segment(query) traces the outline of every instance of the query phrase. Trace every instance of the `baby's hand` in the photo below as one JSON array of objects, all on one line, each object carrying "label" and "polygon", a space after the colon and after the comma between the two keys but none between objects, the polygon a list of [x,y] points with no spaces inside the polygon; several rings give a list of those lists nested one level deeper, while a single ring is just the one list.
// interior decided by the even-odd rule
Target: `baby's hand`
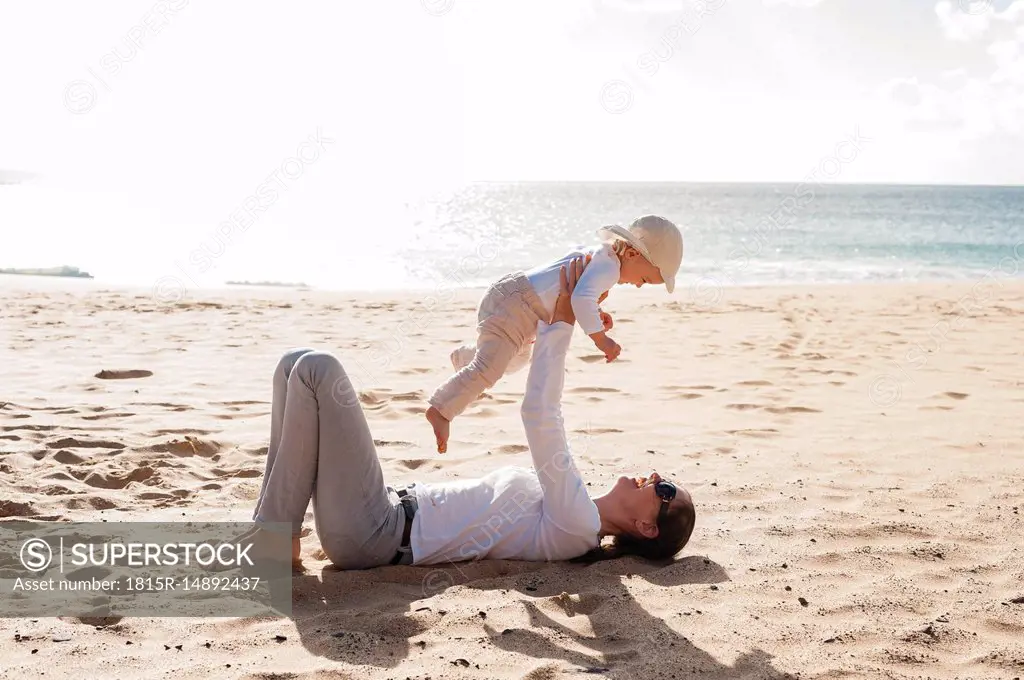
[{"label": "baby's hand", "polygon": [[602,322],[604,331],[612,330],[613,326],[613,320],[611,315],[599,309],[599,315]]},{"label": "baby's hand", "polygon": [[617,359],[621,351],[621,346],[608,336],[602,333],[594,337],[595,346],[605,354],[607,363]]}]

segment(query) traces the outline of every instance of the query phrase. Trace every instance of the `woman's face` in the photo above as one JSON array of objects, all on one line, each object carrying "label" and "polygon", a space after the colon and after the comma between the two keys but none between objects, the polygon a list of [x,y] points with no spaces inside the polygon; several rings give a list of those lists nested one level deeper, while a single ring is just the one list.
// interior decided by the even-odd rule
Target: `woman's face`
[{"label": "woman's face", "polygon": [[[649,475],[640,477],[623,476],[618,479],[608,494],[614,498],[620,512],[637,528],[629,533],[644,537],[650,537],[650,527],[657,527],[657,520],[663,502],[655,492],[655,484],[663,479],[657,472],[652,471]],[[673,503],[685,502],[690,496],[682,487],[677,484],[677,496]],[[655,528],[654,535],[658,534]]]}]

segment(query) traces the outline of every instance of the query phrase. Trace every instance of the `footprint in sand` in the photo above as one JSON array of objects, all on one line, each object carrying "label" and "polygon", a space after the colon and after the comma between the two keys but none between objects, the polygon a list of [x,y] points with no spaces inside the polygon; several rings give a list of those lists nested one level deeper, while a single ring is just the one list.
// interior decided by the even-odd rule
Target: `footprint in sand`
[{"label": "footprint in sand", "polygon": [[[470,418],[489,418],[498,415],[498,411],[494,409],[485,407],[479,407],[464,413],[464,416]],[[424,413],[426,409],[417,408],[415,413]]]},{"label": "footprint in sand", "polygon": [[[173,436],[171,437],[180,436],[189,436],[180,430],[170,429],[160,429],[152,432],[151,437]],[[211,434],[215,431],[211,430],[189,428],[187,432],[196,435],[206,435]]]},{"label": "footprint in sand", "polygon": [[36,515],[37,513],[31,505],[27,503],[23,503],[7,500],[0,500],[0,518],[5,517],[24,517]]},{"label": "footprint in sand", "polygon": [[768,407],[764,409],[767,411],[776,414],[805,413],[820,413],[820,410],[808,407],[798,406],[791,406],[787,407]]},{"label": "footprint in sand", "polygon": [[395,440],[396,441],[373,439],[375,446],[382,447],[386,447],[409,448],[415,446],[412,442]]},{"label": "footprint in sand", "polygon": [[62,449],[55,454],[54,453],[53,460],[63,464],[75,465],[84,463],[86,459],[65,449]]},{"label": "footprint in sand", "polygon": [[253,445],[246,447],[239,447],[239,450],[246,454],[246,455],[258,457],[264,457],[268,454],[269,448],[267,445]]},{"label": "footprint in sand", "polygon": [[428,462],[437,462],[426,459],[406,459],[397,461],[398,464],[409,470],[413,471],[418,469]]},{"label": "footprint in sand", "polygon": [[358,393],[359,400],[363,405],[365,407],[375,409],[385,407],[387,402],[386,398],[377,392],[373,391],[362,391]]},{"label": "footprint in sand", "polygon": [[151,480],[155,483],[159,480],[157,473],[150,467],[141,466],[134,469],[125,474],[114,472],[105,474],[94,472],[71,471],[71,474],[77,478],[83,483],[96,488],[111,489],[122,489],[135,482],[141,483]]},{"label": "footprint in sand", "polygon": [[588,363],[606,362],[606,357],[602,354],[596,354],[592,355],[586,355],[579,357],[581,361]]},{"label": "footprint in sand", "polygon": [[778,434],[778,430],[774,428],[757,428],[753,429],[726,430],[726,434],[757,438],[768,438],[776,436]]},{"label": "footprint in sand", "polygon": [[188,491],[180,490],[174,493],[149,491],[135,494],[134,498],[145,501],[156,501],[155,506],[162,507],[173,504],[177,501],[180,501],[183,495],[187,495]]},{"label": "footprint in sand", "polygon": [[607,387],[575,387],[566,391],[570,393],[580,394],[601,393],[620,393],[619,389]]},{"label": "footprint in sand", "polygon": [[119,442],[103,440],[89,440],[79,439],[72,437],[65,437],[55,441],[46,443],[46,446],[51,449],[78,448],[103,448],[119,450],[124,449],[125,445]]},{"label": "footprint in sand", "polygon": [[951,392],[945,392],[944,396],[957,400],[961,400],[965,399],[969,396],[967,393]]},{"label": "footprint in sand", "polygon": [[108,370],[104,369],[93,376],[100,379],[136,379],[148,377],[153,375],[152,371],[142,369],[124,370]]},{"label": "footprint in sand", "polygon": [[402,393],[397,393],[391,396],[391,399],[395,401],[422,401],[426,399],[426,394],[420,390]]},{"label": "footprint in sand", "polygon": [[62,471],[57,471],[43,476],[44,479],[53,480],[73,482],[79,481],[77,479],[66,472]]},{"label": "footprint in sand", "polygon": [[529,450],[527,446],[516,444],[507,444],[499,446],[495,449],[496,452],[504,454],[514,454],[523,453]]},{"label": "footprint in sand", "polygon": [[359,400],[366,408],[377,409],[382,408],[387,405],[392,401],[426,401],[426,394],[422,391],[415,391],[391,394],[388,390],[380,389],[378,390],[369,390],[359,392]]},{"label": "footprint in sand", "polygon": [[89,496],[91,497],[69,499],[66,504],[67,509],[83,509],[106,510],[118,508],[119,506],[111,500],[97,496]]},{"label": "footprint in sand", "polygon": [[748,403],[737,403],[733,404],[727,404],[726,408],[743,411],[755,409],[765,408],[760,405]]},{"label": "footprint in sand", "polygon": [[765,380],[749,380],[736,383],[736,385],[741,386],[750,386],[752,387],[769,386],[773,385],[773,383],[769,381]]},{"label": "footprint in sand", "polygon": [[216,467],[209,470],[218,478],[234,478],[238,479],[255,478],[261,477],[265,471],[261,467],[243,468],[232,468],[228,469]]},{"label": "footprint in sand", "polygon": [[173,439],[167,443],[157,444],[143,450],[154,453],[169,453],[181,457],[189,457],[193,456],[210,457],[220,452],[221,446],[218,442],[200,439],[190,435],[185,435],[184,439]]},{"label": "footprint in sand", "polygon": [[486,392],[479,395],[474,401],[474,403],[481,401],[486,401],[497,405],[501,405],[513,403],[517,400],[504,397],[496,397]]},{"label": "footprint in sand", "polygon": [[607,434],[622,433],[622,430],[615,428],[594,428],[590,429],[577,429],[573,430],[574,433],[588,435],[594,435]]},{"label": "footprint in sand", "polygon": [[48,485],[39,489],[39,492],[48,496],[75,494],[79,492],[64,486],[58,485]]},{"label": "footprint in sand", "polygon": [[135,416],[135,413],[127,412],[123,413],[113,412],[108,413],[98,413],[91,415],[87,415],[81,416],[82,419],[90,421],[111,419],[116,418],[123,418]]},{"label": "footprint in sand", "polygon": [[161,407],[174,412],[181,412],[195,409],[192,406],[184,404],[177,404],[165,402],[135,402],[129,405]]}]

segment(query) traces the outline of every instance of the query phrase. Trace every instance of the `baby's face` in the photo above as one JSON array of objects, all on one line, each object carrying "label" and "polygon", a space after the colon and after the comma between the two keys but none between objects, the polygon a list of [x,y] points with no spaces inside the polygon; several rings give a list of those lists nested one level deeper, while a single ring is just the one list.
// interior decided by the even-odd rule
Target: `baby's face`
[{"label": "baby's face", "polygon": [[631,284],[640,287],[646,284],[663,284],[664,280],[658,268],[652,264],[636,250],[629,248],[622,254],[621,261],[619,284]]}]

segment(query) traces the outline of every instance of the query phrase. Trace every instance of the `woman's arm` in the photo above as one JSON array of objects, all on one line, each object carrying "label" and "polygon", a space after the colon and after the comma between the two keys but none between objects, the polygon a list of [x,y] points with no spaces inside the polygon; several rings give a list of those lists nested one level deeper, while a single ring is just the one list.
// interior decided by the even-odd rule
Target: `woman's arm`
[{"label": "woman's arm", "polygon": [[562,286],[551,324],[540,324],[521,412],[529,447],[544,496],[544,514],[563,531],[578,534],[600,531],[600,521],[572,458],[566,438],[561,409],[561,400],[564,386],[565,358],[571,339],[575,318],[571,301],[571,292],[586,264],[581,257],[571,263],[568,272],[563,269]]}]

